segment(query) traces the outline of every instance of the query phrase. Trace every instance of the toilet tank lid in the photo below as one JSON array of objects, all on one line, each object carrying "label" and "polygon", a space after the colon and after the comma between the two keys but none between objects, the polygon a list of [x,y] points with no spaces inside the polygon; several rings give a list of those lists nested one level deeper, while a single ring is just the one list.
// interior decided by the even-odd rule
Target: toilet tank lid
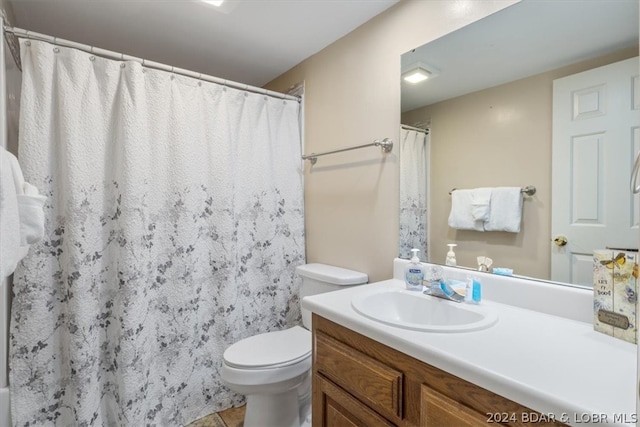
[{"label": "toilet tank lid", "polygon": [[368,275],[365,273],[355,271],[339,267],[318,263],[312,263],[299,266],[296,269],[297,274],[304,277],[313,279],[337,285],[350,285],[363,284],[368,282]]}]

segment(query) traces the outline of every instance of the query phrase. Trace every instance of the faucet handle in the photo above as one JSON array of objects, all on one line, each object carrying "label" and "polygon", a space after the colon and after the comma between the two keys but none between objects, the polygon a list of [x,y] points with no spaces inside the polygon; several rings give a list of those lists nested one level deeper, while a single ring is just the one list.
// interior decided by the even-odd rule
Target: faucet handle
[{"label": "faucet handle", "polygon": [[489,267],[492,265],[493,261],[491,258],[484,256],[478,256],[477,259],[478,267],[478,271],[488,272],[489,271]]},{"label": "faucet handle", "polygon": [[444,277],[444,270],[441,266],[437,265],[430,265],[425,268],[424,273],[424,282],[437,282],[441,281]]}]

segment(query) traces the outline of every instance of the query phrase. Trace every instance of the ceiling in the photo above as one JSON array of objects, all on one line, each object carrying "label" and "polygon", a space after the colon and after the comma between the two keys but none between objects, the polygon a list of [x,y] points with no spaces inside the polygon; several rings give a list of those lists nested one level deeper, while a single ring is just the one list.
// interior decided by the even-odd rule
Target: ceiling
[{"label": "ceiling", "polygon": [[4,0],[12,10],[15,17],[13,26],[206,74],[255,86],[262,86],[324,48],[399,1],[392,0],[228,0],[219,8],[196,0]]},{"label": "ceiling", "polygon": [[415,85],[402,82],[402,112],[447,99],[555,69],[611,52],[638,45],[639,35],[639,19],[638,0],[523,0],[481,20],[424,45],[402,55],[402,71],[406,72],[417,62],[437,69],[438,76]]}]

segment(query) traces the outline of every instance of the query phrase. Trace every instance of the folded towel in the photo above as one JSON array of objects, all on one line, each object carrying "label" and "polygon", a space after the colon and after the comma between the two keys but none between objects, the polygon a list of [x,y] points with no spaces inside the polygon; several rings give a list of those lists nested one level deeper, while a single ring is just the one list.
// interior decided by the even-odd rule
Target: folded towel
[{"label": "folded towel", "polygon": [[490,214],[490,201],[492,190],[491,188],[479,188],[471,190],[471,207],[472,217],[477,221],[488,221]]},{"label": "folded towel", "polygon": [[[23,182],[22,189],[22,193],[23,195],[32,196],[39,196],[39,193],[37,187],[27,182]],[[41,196],[39,197],[43,197],[45,196]]]},{"label": "folded towel", "polygon": [[450,214],[448,219],[448,223],[451,228],[466,230],[484,231],[483,220],[475,220],[472,214],[472,198],[473,190],[454,190],[451,195],[451,202],[452,204]]},{"label": "folded towel", "polygon": [[41,240],[44,234],[44,212],[43,207],[46,200],[46,196],[36,195],[27,195],[23,194],[17,196],[20,224],[20,244],[24,246],[36,243]]},{"label": "folded towel", "polygon": [[523,199],[520,187],[497,187],[492,189],[490,204],[490,213],[489,220],[484,223],[484,229],[487,231],[504,231],[518,233],[520,229],[522,217],[522,203]]},{"label": "folded towel", "polygon": [[0,278],[8,277],[13,272],[18,261],[16,252],[20,244],[20,229],[16,187],[13,174],[11,157],[14,157],[4,149],[0,147]]},{"label": "folded towel", "polygon": [[46,197],[38,195],[37,188],[25,182],[17,158],[0,146],[0,279],[12,274],[17,264],[28,253],[29,245],[40,240],[44,233],[44,214],[43,207]]}]

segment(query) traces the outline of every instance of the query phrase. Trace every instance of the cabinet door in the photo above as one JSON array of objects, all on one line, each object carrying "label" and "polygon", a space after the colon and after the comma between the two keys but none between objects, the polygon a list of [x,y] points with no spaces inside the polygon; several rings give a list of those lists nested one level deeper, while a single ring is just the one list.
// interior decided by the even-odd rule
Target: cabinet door
[{"label": "cabinet door", "polygon": [[478,412],[442,394],[423,384],[421,387],[421,417],[420,422],[422,427],[437,427],[446,426],[469,427],[487,427],[488,416]]},{"label": "cabinet door", "polygon": [[383,426],[393,427],[394,425],[360,402],[342,389],[320,375],[316,374],[314,377],[313,388],[313,427],[360,427]]},{"label": "cabinet door", "polygon": [[402,419],[402,407],[403,373],[371,357],[366,354],[319,331],[315,337],[316,346],[315,361],[317,371],[368,406],[388,419]]}]

